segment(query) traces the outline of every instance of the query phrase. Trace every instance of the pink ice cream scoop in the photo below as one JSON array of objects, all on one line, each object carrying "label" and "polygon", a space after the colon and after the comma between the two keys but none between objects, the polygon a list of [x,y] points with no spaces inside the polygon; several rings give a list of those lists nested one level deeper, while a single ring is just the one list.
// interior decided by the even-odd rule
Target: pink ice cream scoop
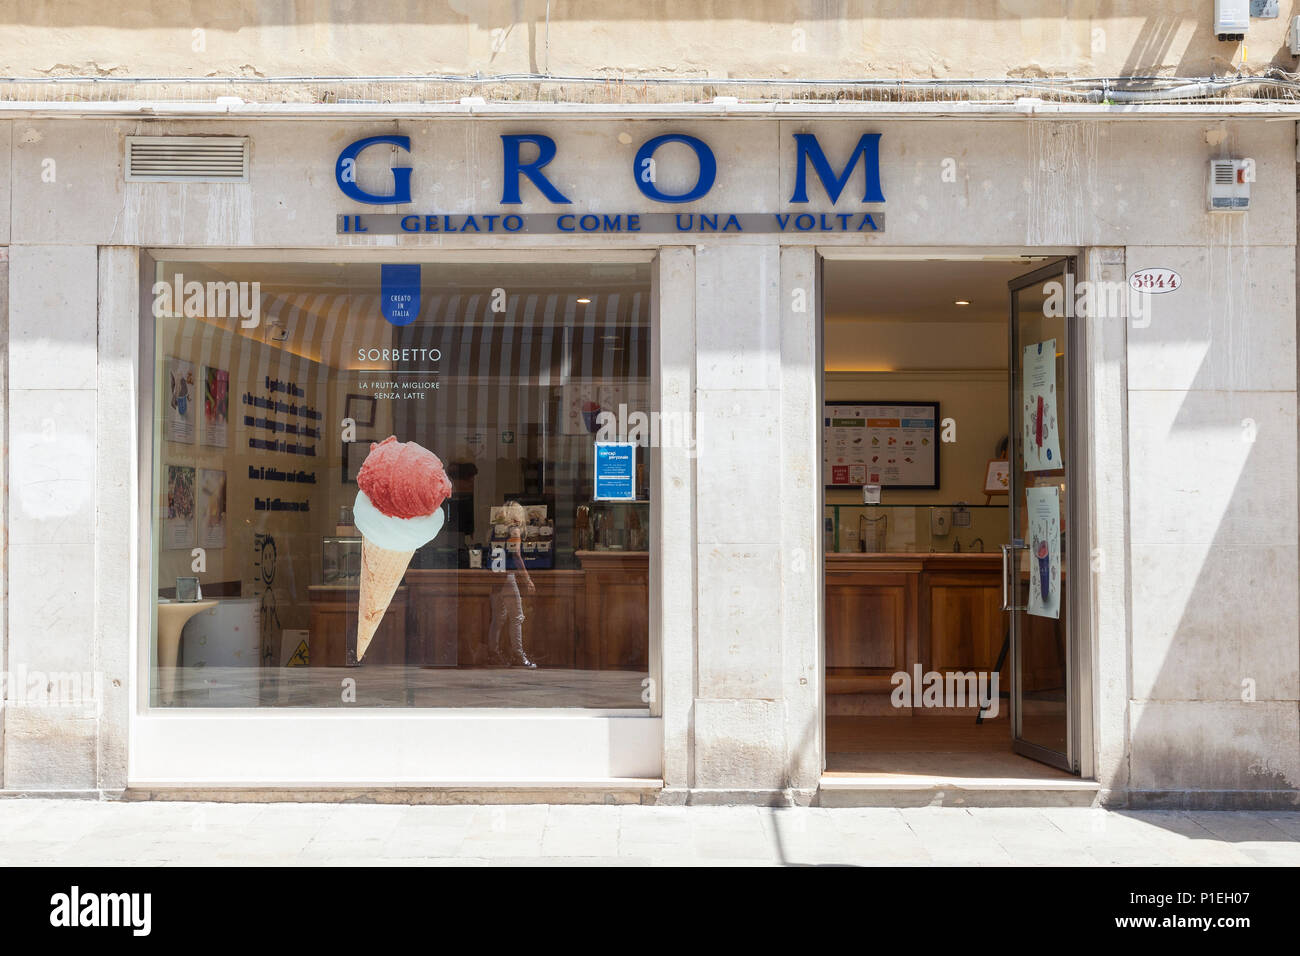
[{"label": "pink ice cream scoop", "polygon": [[412,518],[429,515],[436,511],[451,494],[452,487],[441,462],[433,453],[413,442],[404,443],[391,436],[380,443],[373,444],[358,474],[358,484],[374,506],[386,516],[400,518]]}]

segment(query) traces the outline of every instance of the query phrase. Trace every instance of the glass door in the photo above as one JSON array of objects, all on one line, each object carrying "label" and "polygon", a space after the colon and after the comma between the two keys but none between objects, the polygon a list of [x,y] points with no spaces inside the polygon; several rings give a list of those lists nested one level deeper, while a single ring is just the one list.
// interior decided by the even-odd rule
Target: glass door
[{"label": "glass door", "polygon": [[1003,547],[1003,608],[1010,614],[1013,748],[1019,753],[1076,774],[1079,770],[1077,714],[1072,619],[1076,610],[1069,594],[1073,576],[1082,566],[1071,558],[1076,526],[1070,519],[1074,487],[1069,471],[1076,467],[1074,417],[1076,386],[1069,367],[1078,332],[1073,316],[1076,259],[1068,257],[1010,282],[1010,544]]}]

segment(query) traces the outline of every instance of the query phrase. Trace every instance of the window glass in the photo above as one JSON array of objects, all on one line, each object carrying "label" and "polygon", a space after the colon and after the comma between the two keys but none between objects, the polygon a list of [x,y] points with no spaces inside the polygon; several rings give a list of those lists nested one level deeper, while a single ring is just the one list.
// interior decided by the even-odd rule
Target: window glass
[{"label": "window glass", "polygon": [[148,268],[155,336],[153,568],[156,595],[149,698],[154,707],[534,707],[647,708],[650,466],[656,437],[651,434],[649,266],[637,264],[444,264],[156,262]]}]

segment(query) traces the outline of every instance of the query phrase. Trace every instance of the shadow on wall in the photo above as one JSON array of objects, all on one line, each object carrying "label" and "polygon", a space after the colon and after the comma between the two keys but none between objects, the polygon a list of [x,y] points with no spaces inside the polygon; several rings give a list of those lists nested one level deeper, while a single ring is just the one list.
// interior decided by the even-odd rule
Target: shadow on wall
[{"label": "shadow on wall", "polygon": [[[1293,276],[1283,265],[1276,270],[1241,254],[1243,242],[1218,244],[1189,251],[1184,276],[1206,304],[1201,316],[1189,316],[1171,296],[1157,297],[1148,328],[1129,327],[1129,421],[1132,633],[1130,711],[1130,806],[1185,808],[1300,808],[1300,641],[1297,636],[1297,557],[1295,327]],[[1129,261],[1130,270],[1150,263]]]}]

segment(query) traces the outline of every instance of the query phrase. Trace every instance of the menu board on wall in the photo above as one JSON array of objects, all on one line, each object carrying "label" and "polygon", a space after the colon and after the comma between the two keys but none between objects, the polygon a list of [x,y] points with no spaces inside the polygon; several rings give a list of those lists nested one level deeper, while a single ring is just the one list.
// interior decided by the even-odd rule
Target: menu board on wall
[{"label": "menu board on wall", "polygon": [[827,402],[823,409],[823,469],[828,488],[858,487],[869,484],[902,489],[937,489],[939,485],[939,456],[938,439],[939,405],[935,402],[883,403]]}]

